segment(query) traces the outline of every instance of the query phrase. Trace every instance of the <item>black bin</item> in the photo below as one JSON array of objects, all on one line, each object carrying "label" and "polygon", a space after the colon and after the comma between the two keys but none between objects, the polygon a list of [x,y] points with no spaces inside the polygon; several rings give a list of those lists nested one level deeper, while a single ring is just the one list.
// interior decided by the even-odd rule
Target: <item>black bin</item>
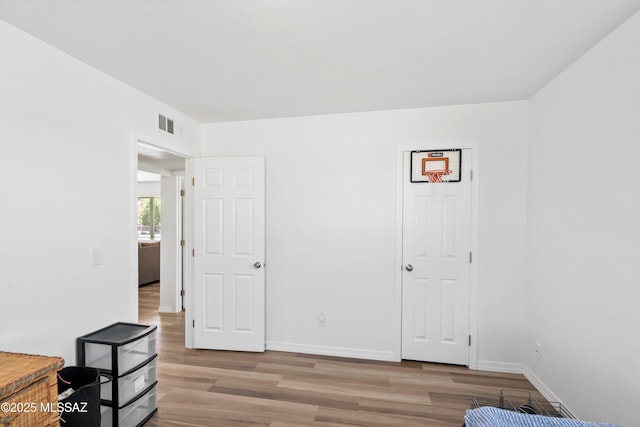
[{"label": "black bin", "polygon": [[101,420],[100,405],[100,398],[101,376],[106,378],[105,383],[110,381],[111,377],[105,374],[101,374],[99,370],[95,368],[85,367],[72,367],[64,368],[58,372],[58,395],[70,389],[74,390],[71,394],[64,398],[59,400],[58,407],[60,414],[60,425],[66,427],[100,427]]}]

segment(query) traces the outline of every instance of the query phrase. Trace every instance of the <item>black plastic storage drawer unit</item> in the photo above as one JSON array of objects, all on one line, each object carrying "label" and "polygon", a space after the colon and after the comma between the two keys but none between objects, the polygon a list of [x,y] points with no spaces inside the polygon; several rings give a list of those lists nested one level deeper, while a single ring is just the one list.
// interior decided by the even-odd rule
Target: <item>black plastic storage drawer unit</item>
[{"label": "black plastic storage drawer unit", "polygon": [[119,322],[78,338],[76,343],[77,365],[97,368],[102,372],[109,374],[113,377],[113,381],[102,386],[101,391],[101,427],[133,427],[140,426],[153,416],[157,409],[156,389],[157,379],[156,326],[151,326]]}]

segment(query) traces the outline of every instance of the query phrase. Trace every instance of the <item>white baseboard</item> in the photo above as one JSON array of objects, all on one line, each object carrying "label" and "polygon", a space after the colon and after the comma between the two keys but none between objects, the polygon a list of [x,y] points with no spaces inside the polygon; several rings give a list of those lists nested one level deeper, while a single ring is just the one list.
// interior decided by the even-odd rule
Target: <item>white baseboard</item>
[{"label": "white baseboard", "polygon": [[574,414],[548,386],[529,369],[527,367],[517,363],[511,363],[479,360],[477,363],[477,370],[507,373],[514,373],[523,374],[527,379],[548,401],[560,403],[562,407],[561,410],[563,417],[576,419]]},{"label": "white baseboard", "polygon": [[165,313],[174,313],[179,312],[172,306],[159,306],[158,311],[158,312]]},{"label": "white baseboard", "polygon": [[518,363],[498,362],[494,361],[478,360],[476,368],[478,370],[495,372],[510,373],[516,373],[521,374],[523,373],[523,369],[522,365]]},{"label": "white baseboard", "polygon": [[267,350],[281,351],[297,353],[322,355],[338,357],[342,357],[396,362],[399,361],[394,352],[388,352],[362,349],[338,347],[312,345],[281,342],[267,341],[266,346]]},{"label": "white baseboard", "polygon": [[562,415],[567,418],[577,418],[575,415],[557,395],[538,377],[531,370],[525,366],[523,372],[524,375],[531,383],[548,401],[553,402],[559,402],[562,406]]}]

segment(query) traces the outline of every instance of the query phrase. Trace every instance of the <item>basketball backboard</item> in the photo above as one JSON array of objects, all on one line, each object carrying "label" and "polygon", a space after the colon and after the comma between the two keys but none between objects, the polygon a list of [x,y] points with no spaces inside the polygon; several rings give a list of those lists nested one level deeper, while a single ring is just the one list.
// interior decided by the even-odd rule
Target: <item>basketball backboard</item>
[{"label": "basketball backboard", "polygon": [[445,150],[437,150],[411,151],[411,177],[410,181],[415,183],[424,182],[460,182],[461,178],[461,149],[449,149]]}]

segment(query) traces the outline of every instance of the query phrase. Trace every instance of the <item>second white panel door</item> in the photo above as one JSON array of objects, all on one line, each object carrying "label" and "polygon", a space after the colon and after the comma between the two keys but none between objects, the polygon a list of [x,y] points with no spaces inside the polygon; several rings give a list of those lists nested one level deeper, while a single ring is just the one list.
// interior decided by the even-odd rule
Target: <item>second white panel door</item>
[{"label": "second white panel door", "polygon": [[470,250],[471,215],[470,149],[462,150],[461,182],[433,183],[410,183],[410,152],[404,153],[403,190],[403,263],[402,292],[402,359],[469,365],[469,324]]}]

